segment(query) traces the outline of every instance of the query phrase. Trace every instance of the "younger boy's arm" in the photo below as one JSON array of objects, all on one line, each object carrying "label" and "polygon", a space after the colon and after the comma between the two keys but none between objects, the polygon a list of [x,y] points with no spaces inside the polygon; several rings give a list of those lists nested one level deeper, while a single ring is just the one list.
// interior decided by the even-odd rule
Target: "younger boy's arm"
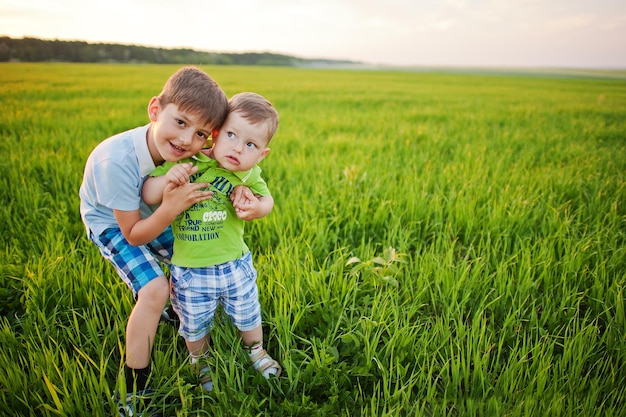
[{"label": "younger boy's arm", "polygon": [[144,182],[142,188],[142,198],[145,203],[151,205],[161,204],[163,197],[163,192],[168,182],[172,182],[177,185],[183,185],[189,182],[191,175],[197,172],[198,168],[191,163],[180,163],[172,166],[165,175],[158,176],[154,177],[150,176]]},{"label": "younger boy's arm", "polygon": [[143,201],[147,204],[152,205],[156,205],[161,203],[163,198],[163,192],[168,182],[166,176],[159,176],[157,177],[148,177],[144,182],[142,188],[142,192],[141,196]]},{"label": "younger boy's arm", "polygon": [[212,195],[212,191],[203,191],[202,189],[210,185],[206,183],[189,183],[182,185],[177,185],[169,181],[162,193],[163,197],[161,205],[147,218],[142,218],[139,210],[128,211],[114,210],[114,214],[121,230],[127,241],[132,245],[139,245],[146,244],[152,241],[170,225],[179,214],[196,203],[202,201],[209,199]]}]

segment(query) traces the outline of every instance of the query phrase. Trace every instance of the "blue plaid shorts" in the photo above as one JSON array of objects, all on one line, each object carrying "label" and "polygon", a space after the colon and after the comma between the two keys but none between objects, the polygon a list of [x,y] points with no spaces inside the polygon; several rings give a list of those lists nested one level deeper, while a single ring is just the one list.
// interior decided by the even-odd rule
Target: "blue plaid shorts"
[{"label": "blue plaid shorts", "polygon": [[198,341],[205,337],[210,331],[213,325],[213,321],[217,308],[221,304],[224,312],[241,332],[255,329],[262,323],[260,306],[256,281],[257,273],[252,263],[250,252],[236,260],[218,265],[199,268],[190,268],[171,265],[171,294],[170,299],[172,306],[179,316],[180,320],[179,334],[187,341]]},{"label": "blue plaid shorts", "polygon": [[149,244],[138,246],[134,246],[128,243],[119,228],[108,228],[97,237],[90,233],[90,239],[99,249],[103,257],[113,264],[118,274],[133,292],[135,300],[140,289],[154,279],[165,274],[159,261],[169,263],[173,250],[173,235],[170,227]]}]

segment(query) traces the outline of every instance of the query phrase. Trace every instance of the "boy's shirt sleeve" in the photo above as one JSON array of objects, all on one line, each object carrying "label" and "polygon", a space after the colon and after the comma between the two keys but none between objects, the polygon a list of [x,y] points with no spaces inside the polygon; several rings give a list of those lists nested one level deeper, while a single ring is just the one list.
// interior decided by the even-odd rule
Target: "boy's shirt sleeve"
[{"label": "boy's shirt sleeve", "polygon": [[177,163],[180,163],[184,161],[178,162],[171,162],[167,161],[162,164],[156,167],[150,174],[151,177],[156,177],[165,175],[169,170],[169,169]]},{"label": "boy's shirt sleeve", "polygon": [[92,176],[95,190],[94,195],[98,204],[113,210],[132,211],[140,208],[139,188],[137,182],[138,178],[129,167],[119,163],[113,159],[105,159],[93,165],[93,172]]},{"label": "boy's shirt sleeve", "polygon": [[[262,169],[256,164],[250,171],[244,172],[233,172],[233,174],[241,180],[242,184],[248,187],[254,194],[264,196],[270,196],[271,194],[267,185],[267,184],[261,176]],[[192,158],[188,158],[175,162],[171,162],[167,161],[154,169],[149,175],[153,177],[162,176],[166,174],[172,166],[181,163],[192,163],[200,168],[198,172],[202,172],[207,166],[216,163],[203,153],[200,153]]]},{"label": "boy's shirt sleeve", "polygon": [[262,169],[258,166],[254,166],[247,176],[248,177],[241,178],[243,185],[248,186],[252,192],[256,195],[266,196],[270,196],[271,194],[268,187],[266,182],[261,176]]},{"label": "boy's shirt sleeve", "polygon": [[179,161],[175,162],[166,161],[159,166],[156,167],[149,175],[153,177],[161,176],[165,175],[174,165],[182,163],[192,163],[194,166],[199,164],[201,168],[207,162],[205,161],[211,160],[201,152],[192,157],[183,159]]}]

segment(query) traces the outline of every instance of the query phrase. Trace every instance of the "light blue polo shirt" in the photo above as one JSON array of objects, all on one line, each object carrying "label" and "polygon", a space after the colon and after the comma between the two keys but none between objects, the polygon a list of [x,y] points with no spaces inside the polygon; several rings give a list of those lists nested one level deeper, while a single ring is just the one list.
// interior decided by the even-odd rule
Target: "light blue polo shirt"
[{"label": "light blue polo shirt", "polygon": [[100,235],[105,229],[119,226],[115,218],[113,210],[131,211],[139,209],[145,219],[152,211],[141,199],[141,190],[144,179],[156,168],[148,149],[147,140],[148,125],[129,130],[110,137],[98,144],[87,159],[82,183],[79,190],[80,202],[80,213],[88,234],[90,229],[95,236]]}]

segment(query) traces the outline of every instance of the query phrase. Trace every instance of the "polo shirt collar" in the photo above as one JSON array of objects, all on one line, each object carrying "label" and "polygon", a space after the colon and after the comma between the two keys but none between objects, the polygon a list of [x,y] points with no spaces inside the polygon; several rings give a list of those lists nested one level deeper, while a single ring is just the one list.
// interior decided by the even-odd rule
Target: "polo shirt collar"
[{"label": "polo shirt collar", "polygon": [[[197,162],[207,164],[211,166],[218,167],[217,161],[204,154],[203,152],[199,152],[199,153],[191,157],[195,159]],[[254,167],[247,171],[229,171],[237,177],[244,183],[248,180],[254,169]]]},{"label": "polo shirt collar", "polygon": [[156,167],[152,158],[149,151],[147,143],[147,134],[150,124],[144,126],[137,129],[134,133],[133,141],[139,165],[140,173],[142,177],[149,175]]}]

